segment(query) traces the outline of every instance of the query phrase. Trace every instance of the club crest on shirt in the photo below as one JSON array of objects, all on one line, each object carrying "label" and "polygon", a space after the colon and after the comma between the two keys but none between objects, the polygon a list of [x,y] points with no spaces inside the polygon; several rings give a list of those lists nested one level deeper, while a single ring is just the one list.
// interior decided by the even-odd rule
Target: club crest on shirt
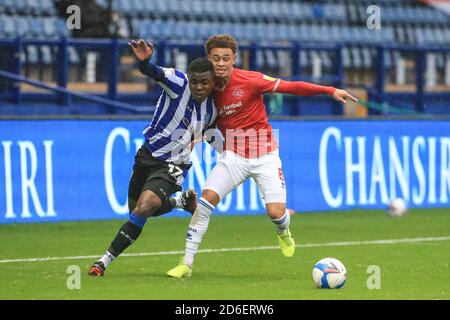
[{"label": "club crest on shirt", "polygon": [[242,98],[244,94],[244,92],[241,88],[238,88],[234,89],[232,94],[234,98],[235,97],[237,99]]}]

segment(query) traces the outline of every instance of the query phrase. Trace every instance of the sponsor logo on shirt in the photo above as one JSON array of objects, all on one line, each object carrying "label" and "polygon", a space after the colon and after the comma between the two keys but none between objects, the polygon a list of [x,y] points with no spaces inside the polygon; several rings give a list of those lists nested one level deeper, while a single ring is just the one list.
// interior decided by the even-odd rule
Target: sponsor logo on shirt
[{"label": "sponsor logo on shirt", "polygon": [[237,102],[239,103],[235,103],[221,107],[219,109],[219,116],[224,116],[224,115],[228,116],[237,112],[240,107],[242,107],[242,101]]}]

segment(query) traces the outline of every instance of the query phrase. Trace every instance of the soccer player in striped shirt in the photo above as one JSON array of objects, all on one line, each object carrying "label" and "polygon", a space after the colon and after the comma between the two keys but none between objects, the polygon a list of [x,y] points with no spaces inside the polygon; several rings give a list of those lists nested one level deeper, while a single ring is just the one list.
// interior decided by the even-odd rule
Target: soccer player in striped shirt
[{"label": "soccer player in striped shirt", "polygon": [[139,237],[148,218],[161,215],[170,211],[175,207],[181,207],[193,214],[196,204],[196,193],[192,190],[188,190],[175,200],[169,196],[182,189],[181,185],[190,167],[189,157],[195,141],[200,141],[206,129],[215,123],[217,112],[210,95],[215,84],[214,69],[210,61],[205,58],[196,59],[189,66],[188,75],[174,69],[161,67],[150,62],[154,47],[141,40],[137,42],[133,40],[130,45],[139,62],[139,68],[142,73],[154,79],[164,89],[160,97],[151,123],[144,129],[145,143],[137,152],[132,176],[129,183],[128,200],[130,212],[128,221],[122,226],[106,252],[89,270],[89,276],[103,276],[105,270],[112,261],[116,258]]},{"label": "soccer player in striped shirt", "polygon": [[262,93],[282,93],[306,96],[326,94],[343,103],[348,99],[355,101],[357,100],[346,91],[327,86],[322,86],[304,82],[291,82],[273,78],[258,72],[242,70],[234,67],[238,45],[235,39],[228,35],[216,35],[210,37],[205,44],[205,51],[215,70],[217,85],[213,93],[214,101],[219,113],[216,124],[225,139],[224,151],[216,166],[212,170],[203,188],[202,194],[190,223],[186,239],[185,255],[178,266],[170,270],[167,275],[178,278],[191,275],[194,257],[207,230],[211,214],[217,204],[234,189],[250,177],[253,177],[265,202],[268,216],[276,226],[278,240],[282,254],[287,257],[293,256],[295,249],[295,242],[289,230],[290,212],[286,207],[286,187],[278,151],[278,145],[274,138],[265,110]]}]

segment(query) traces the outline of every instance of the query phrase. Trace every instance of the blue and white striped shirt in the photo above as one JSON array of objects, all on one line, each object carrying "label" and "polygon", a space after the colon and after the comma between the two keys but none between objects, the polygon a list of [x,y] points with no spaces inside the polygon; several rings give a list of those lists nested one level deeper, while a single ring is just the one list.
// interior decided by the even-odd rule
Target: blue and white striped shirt
[{"label": "blue and white striped shirt", "polygon": [[214,124],[217,116],[217,111],[210,96],[201,103],[197,102],[192,96],[189,88],[187,75],[177,69],[159,67],[151,62],[141,62],[139,68],[141,72],[155,79],[159,85],[163,88],[163,92],[159,98],[153,118],[150,124],[144,129],[143,133],[145,137],[145,144],[155,158],[168,162],[179,163],[188,163],[191,150],[191,143],[195,140],[200,139],[206,129]]}]

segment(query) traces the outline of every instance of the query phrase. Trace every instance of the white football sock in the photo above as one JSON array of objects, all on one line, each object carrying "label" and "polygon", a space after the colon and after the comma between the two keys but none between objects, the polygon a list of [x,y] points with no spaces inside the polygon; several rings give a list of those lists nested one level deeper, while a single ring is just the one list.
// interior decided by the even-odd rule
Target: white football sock
[{"label": "white football sock", "polygon": [[182,209],[184,208],[181,200],[181,193],[180,195],[176,195],[173,197],[175,200],[175,204],[176,202],[175,206],[176,208],[180,208]]},{"label": "white football sock", "polygon": [[278,233],[279,232],[281,232],[289,228],[290,220],[290,214],[287,208],[284,214],[281,218],[275,219],[271,219],[276,225]]},{"label": "white football sock", "polygon": [[197,253],[198,249],[203,237],[207,230],[211,214],[215,207],[209,203],[206,199],[200,198],[198,201],[197,207],[191,219],[186,238],[186,248],[185,252],[184,261],[188,266],[192,267],[194,260],[195,254]]},{"label": "white football sock", "polygon": [[109,264],[113,261],[114,261],[115,257],[108,251],[106,251],[105,255],[104,255],[98,260],[104,263],[105,268],[107,268]]}]

